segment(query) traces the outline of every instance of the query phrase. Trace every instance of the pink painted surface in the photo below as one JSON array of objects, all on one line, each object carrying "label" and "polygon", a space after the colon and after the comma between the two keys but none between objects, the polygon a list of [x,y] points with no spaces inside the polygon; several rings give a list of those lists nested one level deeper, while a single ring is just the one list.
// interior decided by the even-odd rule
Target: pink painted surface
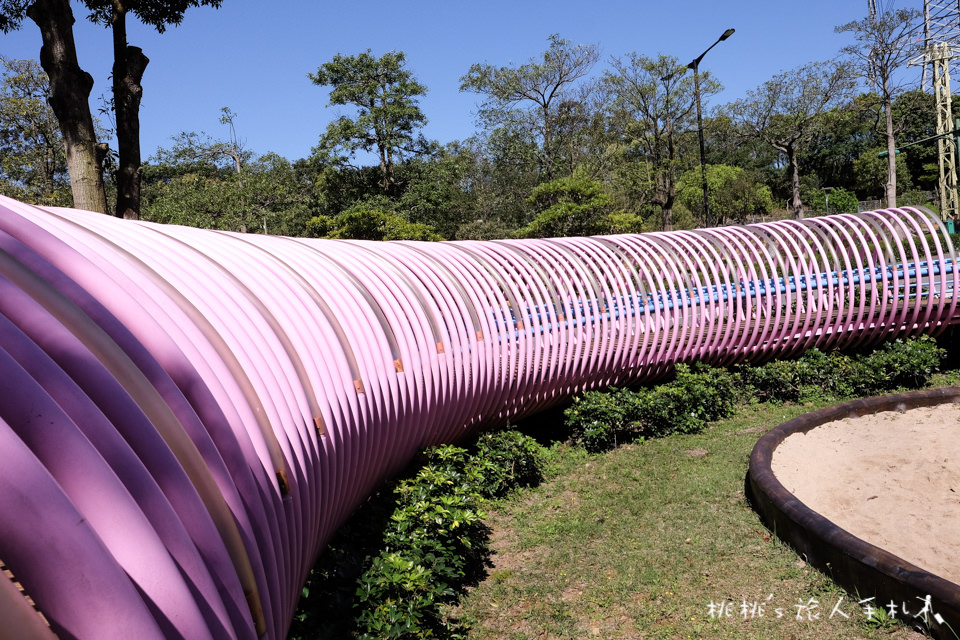
[{"label": "pink painted surface", "polygon": [[[938,331],[955,322],[958,280],[954,249],[941,223],[923,210],[903,209],[666,234],[456,243],[387,243],[294,239],[156,226],[70,210],[43,210],[0,198],[0,552],[58,635],[74,637],[284,638],[307,572],[335,530],[384,478],[402,468],[418,450],[534,413],[583,390],[660,379],[678,362],[700,360],[720,365],[796,354],[811,347],[845,347]],[[0,584],[0,610],[20,611],[17,592]]]}]

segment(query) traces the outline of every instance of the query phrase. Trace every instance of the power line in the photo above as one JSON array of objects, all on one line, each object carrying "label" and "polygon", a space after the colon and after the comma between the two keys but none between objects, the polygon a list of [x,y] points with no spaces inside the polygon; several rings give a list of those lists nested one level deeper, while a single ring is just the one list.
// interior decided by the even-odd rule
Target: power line
[{"label": "power line", "polygon": [[[923,7],[923,47],[925,54],[925,62],[921,82],[925,89],[927,85],[927,74],[932,61],[930,57],[930,53],[935,45],[946,44],[952,48],[960,46],[960,0],[924,0]],[[949,68],[951,76],[957,76],[960,71],[960,59],[954,58],[949,61]]]}]

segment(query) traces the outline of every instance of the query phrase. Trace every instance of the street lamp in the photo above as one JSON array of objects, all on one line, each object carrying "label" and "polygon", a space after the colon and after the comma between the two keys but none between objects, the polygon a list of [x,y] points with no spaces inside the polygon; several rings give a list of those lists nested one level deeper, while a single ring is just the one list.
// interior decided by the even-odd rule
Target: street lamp
[{"label": "street lamp", "polygon": [[699,77],[699,64],[707,53],[720,42],[725,40],[731,36],[736,30],[731,28],[723,32],[719,39],[710,46],[699,56],[686,66],[694,71],[695,89],[700,158],[703,188],[705,226],[710,228],[711,222],[709,208],[709,201],[705,159],[705,154],[702,119],[701,99]]}]

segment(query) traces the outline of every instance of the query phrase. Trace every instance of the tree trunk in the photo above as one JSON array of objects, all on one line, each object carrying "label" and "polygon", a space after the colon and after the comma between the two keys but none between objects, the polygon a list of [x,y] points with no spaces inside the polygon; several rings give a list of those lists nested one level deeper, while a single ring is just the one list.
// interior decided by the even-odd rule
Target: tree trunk
[{"label": "tree trunk", "polygon": [[546,175],[546,180],[551,182],[554,178],[554,174],[553,129],[553,124],[549,109],[549,103],[542,104],[543,119],[543,147],[542,151],[543,163],[543,169]]},{"label": "tree trunk", "polygon": [[790,204],[790,208],[794,219],[799,220],[804,218],[804,208],[800,194],[800,183],[797,153],[796,146],[790,145],[788,153],[791,176],[792,192]]},{"label": "tree trunk", "polygon": [[139,109],[142,96],[141,79],[149,61],[139,47],[127,46],[125,20],[127,10],[119,0],[113,0],[112,26],[114,53],[113,82],[114,106],[116,117],[118,148],[117,193],[116,216],[128,219],[139,219],[141,194],[141,155],[139,133]]},{"label": "tree trunk", "polygon": [[97,162],[96,137],[89,105],[89,95],[93,86],[93,78],[79,67],[72,27],[75,21],[68,0],[36,0],[27,10],[27,15],[40,29],[43,43],[40,54],[40,62],[50,81],[49,103],[57,117],[63,138],[74,203],[76,208],[102,213],[108,213],[101,168]]},{"label": "tree trunk", "polygon": [[672,206],[673,200],[671,197],[669,205],[664,206],[662,207],[663,229],[665,231],[673,231],[673,210]]},{"label": "tree trunk", "polygon": [[893,126],[892,105],[890,99],[884,101],[886,136],[888,159],[888,177],[886,185],[886,191],[887,207],[896,207],[897,193],[896,160],[896,156],[895,139]]},{"label": "tree trunk", "polygon": [[663,231],[673,231],[673,206],[675,202],[676,194],[675,183],[673,174],[672,163],[667,168],[655,174],[654,179],[654,191],[652,203],[661,207]]},{"label": "tree trunk", "polygon": [[673,120],[668,118],[666,123],[665,132],[667,137],[668,163],[665,174],[664,195],[662,200],[663,228],[664,231],[673,231],[673,205],[675,201],[676,193],[675,160],[675,149],[673,133],[674,131]]}]

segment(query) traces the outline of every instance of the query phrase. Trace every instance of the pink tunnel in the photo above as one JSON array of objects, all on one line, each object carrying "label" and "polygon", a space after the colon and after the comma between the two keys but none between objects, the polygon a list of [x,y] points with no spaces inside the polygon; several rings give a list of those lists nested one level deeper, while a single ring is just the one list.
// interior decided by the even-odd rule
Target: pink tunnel
[{"label": "pink tunnel", "polygon": [[924,210],[903,209],[694,231],[585,238],[432,243],[311,240],[227,233],[131,222],[73,210],[45,210],[0,198],[0,558],[15,578],[0,573],[0,638],[229,638],[284,637],[308,571],[336,529],[384,478],[404,467],[417,451],[554,406],[585,390],[658,379],[678,362],[701,361],[722,365],[793,355],[811,347],[849,347],[941,330],[956,319],[955,251],[941,222]]}]

